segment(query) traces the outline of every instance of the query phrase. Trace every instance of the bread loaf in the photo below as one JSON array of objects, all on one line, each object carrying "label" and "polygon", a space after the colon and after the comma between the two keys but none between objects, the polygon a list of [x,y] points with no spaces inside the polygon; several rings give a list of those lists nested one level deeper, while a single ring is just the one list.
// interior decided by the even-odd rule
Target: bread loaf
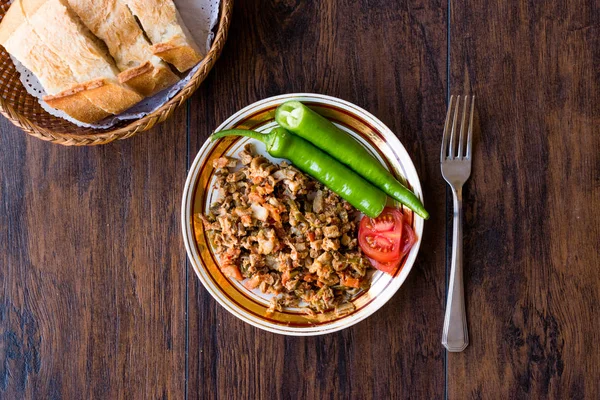
[{"label": "bread loaf", "polygon": [[165,61],[173,65],[181,72],[183,72],[191,68],[201,61],[203,57],[202,53],[184,24],[172,0],[121,0],[125,2],[131,11],[139,20],[143,28],[153,45],[152,47],[153,53]]},{"label": "bread loaf", "polygon": [[[0,44],[36,76],[47,93],[43,98],[50,106],[61,110],[79,121],[90,123],[124,111],[148,96],[166,88],[180,79],[163,60],[170,62],[181,71],[187,70],[201,60],[201,53],[184,26],[172,1],[147,0],[131,2],[134,6],[128,7],[126,0],[15,0],[0,23]],[[136,12],[142,24],[148,27],[147,38],[131,11]]]},{"label": "bread loaf", "polygon": [[119,114],[143,99],[141,95],[119,82],[117,76],[119,72],[107,51],[67,7],[62,0],[21,0],[24,13],[30,25],[48,47],[69,66],[77,81],[82,84],[100,79],[101,86],[91,91],[84,91],[85,95],[94,104],[105,111],[112,114]]},{"label": "bread loaf", "polygon": [[110,54],[114,59],[119,70],[123,72],[119,76],[119,81],[128,85],[145,96],[150,96],[176,83],[179,79],[166,64],[153,54],[149,43],[127,6],[119,0],[68,0],[68,4],[90,31],[105,43]]}]

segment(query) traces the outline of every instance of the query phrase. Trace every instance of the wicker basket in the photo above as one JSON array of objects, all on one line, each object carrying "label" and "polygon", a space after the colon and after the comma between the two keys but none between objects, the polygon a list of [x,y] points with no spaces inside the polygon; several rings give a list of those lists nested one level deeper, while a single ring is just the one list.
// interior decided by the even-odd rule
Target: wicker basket
[{"label": "wicker basket", "polygon": [[[156,124],[165,120],[172,115],[176,108],[183,104],[201,84],[217,60],[222,50],[227,37],[233,6],[233,0],[221,0],[221,7],[217,33],[209,51],[203,60],[200,67],[186,85],[171,99],[157,110],[137,120],[121,122],[109,129],[96,129],[79,127],[63,119],[51,115],[41,108],[38,99],[27,93],[19,78],[19,74],[7,52],[0,46],[0,112],[14,124],[29,134],[40,139],[67,146],[87,146],[105,144],[116,140],[125,139],[151,128]],[[0,0],[0,17],[4,16],[10,5],[10,0]]]}]

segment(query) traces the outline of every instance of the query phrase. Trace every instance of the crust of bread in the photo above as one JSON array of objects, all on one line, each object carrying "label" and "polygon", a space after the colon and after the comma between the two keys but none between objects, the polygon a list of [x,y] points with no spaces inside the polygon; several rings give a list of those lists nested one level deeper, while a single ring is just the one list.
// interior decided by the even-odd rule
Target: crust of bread
[{"label": "crust of bread", "polygon": [[154,54],[173,65],[181,72],[188,70],[202,60],[203,56],[199,48],[183,22],[172,0],[121,0],[125,2],[133,14],[137,17],[153,45],[152,48]]},{"label": "crust of bread", "polygon": [[[43,97],[45,101],[56,105],[61,104],[61,107],[55,106],[73,116],[73,114],[83,115],[86,120],[80,119],[84,122],[93,122],[106,117],[111,114],[118,114],[126,110],[144,98],[136,92],[115,81],[104,78],[100,78],[95,80],[78,85],[56,95]],[[86,107],[90,110],[82,109],[77,111],[77,107]],[[88,103],[85,102],[80,96],[84,97]]]},{"label": "crust of bread", "polygon": [[[149,44],[128,8],[118,0],[64,0],[81,21],[91,32],[105,43],[119,70],[122,71],[140,64],[150,59],[151,55]],[[26,0],[30,1],[40,1],[38,0]]]},{"label": "crust of bread", "polygon": [[154,56],[149,43],[128,7],[119,0],[66,0],[85,25],[97,36],[105,42],[120,71],[119,81],[126,84],[144,96],[150,96],[176,83],[179,79],[159,58]]},{"label": "crust of bread", "polygon": [[172,0],[122,0],[138,19],[150,40],[153,44],[160,43],[170,38],[170,36],[180,33],[181,28],[177,23],[177,10]]},{"label": "crust of bread", "polygon": [[91,123],[101,120],[111,115],[93,104],[86,95],[86,92],[92,90],[99,88],[104,84],[101,79],[83,84],[77,85],[56,95],[44,96],[43,100],[52,107],[63,111],[72,117],[82,122]]},{"label": "crust of bread", "polygon": [[112,114],[118,114],[128,109],[143,99],[143,96],[115,80],[105,78],[101,78],[103,85],[97,88],[89,90],[85,92],[86,97],[94,104],[103,110]]},{"label": "crust of bread", "polygon": [[167,65],[161,62],[162,65],[154,66],[149,60],[137,67],[130,68],[120,73],[118,77],[120,82],[129,86],[144,96],[150,96],[163,90],[171,86],[180,79],[171,71]]},{"label": "crust of bread", "polygon": [[20,0],[16,0],[11,7],[6,15],[0,30],[2,37],[2,43],[11,54],[15,57],[27,68],[34,73],[49,95],[44,96],[43,100],[52,107],[60,110],[79,121],[91,123],[111,115],[90,102],[83,92],[98,88],[103,84],[102,80],[89,82],[85,84],[78,84],[70,69],[51,49],[46,46],[27,21],[21,7]]},{"label": "crust of bread", "polygon": [[[39,39],[27,24],[22,24],[15,32],[16,34],[9,38],[5,44],[8,51],[16,58],[28,69],[35,74],[47,93],[51,95],[62,91],[78,83],[67,66],[48,48]],[[27,36],[22,33],[31,33]]]},{"label": "crust of bread", "polygon": [[[12,27],[17,27],[10,35],[4,35],[2,43],[6,49],[26,67],[35,74],[47,93],[51,95],[60,92],[77,84],[76,80],[68,66],[50,50],[27,22],[23,15],[20,11],[19,4],[13,4],[11,14],[3,22],[10,22]],[[18,24],[11,23],[18,20]]]},{"label": "crust of bread", "polygon": [[[95,51],[101,52],[103,56],[107,56],[106,44],[92,34],[89,30],[81,28],[79,21],[75,20],[76,23],[79,27],[79,34],[84,37],[84,39],[93,43]],[[26,17],[29,17],[35,14],[48,0],[18,0],[21,2],[21,6]],[[73,11],[69,9],[68,4],[65,0],[52,0],[55,2],[67,8],[66,12],[72,20],[74,16]],[[53,8],[57,8],[55,4]]]},{"label": "crust of bread", "polygon": [[165,61],[173,65],[181,72],[183,72],[195,66],[198,62],[202,60],[202,55],[186,43],[183,37],[177,36],[166,42],[159,43],[152,46],[153,53]]},{"label": "crust of bread", "polygon": [[84,84],[90,81],[99,79],[104,83],[97,88],[82,92],[92,104],[108,113],[118,114],[129,108],[143,99],[141,95],[132,89],[119,83],[117,78],[118,70],[105,50],[98,46],[96,42],[90,38],[90,33],[67,7],[64,0],[21,0],[24,13],[30,24],[45,43],[69,66],[78,83]]},{"label": "crust of bread", "polygon": [[101,77],[116,78],[118,71],[105,49],[98,45],[97,41],[92,38],[90,32],[81,24],[67,7],[62,0],[21,0],[24,13],[30,25],[34,27],[35,32],[41,37],[45,44],[53,50],[70,68],[80,83],[86,82]]},{"label": "crust of bread", "polygon": [[121,85],[104,78],[101,78],[75,86],[56,95],[50,96],[45,96],[44,100],[51,106],[62,110],[73,117],[83,122],[94,122],[104,118],[112,114],[117,114],[122,112],[142,99],[140,95],[133,91],[128,89]]},{"label": "crust of bread", "polygon": [[[154,37],[159,37],[160,41],[151,45],[136,21],[130,9],[122,3],[127,0],[15,0],[0,23],[0,43],[39,78],[48,95],[43,98],[50,106],[61,110],[79,121],[90,123],[124,111],[143,99],[168,87],[180,79],[161,59],[171,63],[181,71],[187,70],[201,61],[202,55],[181,20],[172,0],[136,0],[146,13],[161,24],[157,27],[152,27]],[[77,14],[68,7],[69,2],[81,7]],[[91,30],[107,42],[108,47],[89,31]]]},{"label": "crust of bread", "polygon": [[153,72],[154,67],[150,61],[147,61],[136,67],[128,68],[130,69],[125,70],[118,75],[119,82],[126,83],[141,76],[147,75]]}]

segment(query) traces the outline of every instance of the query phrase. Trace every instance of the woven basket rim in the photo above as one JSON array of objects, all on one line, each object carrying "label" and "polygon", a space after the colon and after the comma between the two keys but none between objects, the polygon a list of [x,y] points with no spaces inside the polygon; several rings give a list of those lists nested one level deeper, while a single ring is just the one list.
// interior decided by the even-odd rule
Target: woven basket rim
[{"label": "woven basket rim", "polygon": [[221,53],[228,35],[234,0],[222,0],[219,14],[218,29],[210,49],[200,64],[200,68],[193,74],[189,82],[175,95],[158,109],[143,117],[132,121],[126,125],[112,130],[108,129],[97,129],[97,133],[80,134],[63,132],[51,130],[38,125],[34,122],[15,111],[14,107],[0,96],[0,113],[22,130],[32,136],[47,141],[68,146],[85,146],[106,144],[116,140],[126,139],[136,134],[147,130],[170,117],[178,107],[185,103],[206,77],[214,65]]}]

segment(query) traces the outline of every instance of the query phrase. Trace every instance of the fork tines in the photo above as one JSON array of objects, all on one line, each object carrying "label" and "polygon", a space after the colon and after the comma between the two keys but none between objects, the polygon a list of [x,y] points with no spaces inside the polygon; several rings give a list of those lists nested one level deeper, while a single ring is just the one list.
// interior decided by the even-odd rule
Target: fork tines
[{"label": "fork tines", "polygon": [[[462,96],[462,120],[460,126],[460,130],[458,143],[456,143],[456,138],[457,134],[456,129],[459,111],[461,104],[461,96],[456,96],[456,102],[454,102],[454,94],[450,99],[445,122],[440,160],[451,159],[471,159],[471,154],[472,140],[473,120],[475,96]],[[466,143],[466,148],[464,152],[465,145],[464,134],[466,123],[467,109],[470,105],[470,112]],[[453,112],[452,125],[450,128],[450,119]]]}]

